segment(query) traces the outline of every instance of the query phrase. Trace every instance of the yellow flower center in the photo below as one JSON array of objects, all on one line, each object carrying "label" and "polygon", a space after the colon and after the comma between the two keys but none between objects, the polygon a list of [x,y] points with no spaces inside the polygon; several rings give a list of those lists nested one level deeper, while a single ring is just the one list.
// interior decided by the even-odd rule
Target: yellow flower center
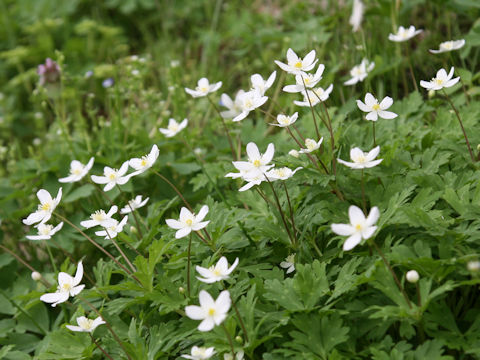
[{"label": "yellow flower center", "polygon": [[71,173],[74,175],[80,175],[82,170],[78,168],[71,170]]},{"label": "yellow flower center", "polygon": [[45,203],[41,205],[40,208],[41,210],[45,211],[49,211],[51,208],[51,204],[49,203]]},{"label": "yellow flower center", "polygon": [[453,43],[451,42],[446,42],[442,44],[444,49],[448,49],[449,50],[453,48]]},{"label": "yellow flower center", "polygon": [[200,87],[198,90],[203,93],[207,93],[209,89],[207,88],[209,87]]},{"label": "yellow flower center", "polygon": [[105,217],[105,213],[102,211],[98,211],[98,210],[93,214],[91,216],[92,220],[98,221],[99,222],[103,221]]},{"label": "yellow flower center", "polygon": [[210,316],[214,316],[216,312],[217,311],[213,308],[210,308],[208,311],[208,315]]},{"label": "yellow flower center", "polygon": [[90,330],[93,326],[93,320],[89,319],[85,319],[85,320],[79,322],[80,327],[81,327],[86,330]]},{"label": "yellow flower center", "polygon": [[147,159],[144,157],[142,157],[141,164],[142,167],[145,167],[148,163]]},{"label": "yellow flower center", "polygon": [[256,159],[258,160],[254,160],[253,163],[253,165],[256,167],[260,167],[261,163],[260,160]]},{"label": "yellow flower center", "polygon": [[302,68],[303,65],[301,61],[299,59],[294,65],[294,67],[298,69]]},{"label": "yellow flower center", "polygon": [[310,139],[306,139],[305,143],[307,148],[307,149],[312,150],[315,148],[316,144],[316,142],[314,140]]},{"label": "yellow flower center", "polygon": [[71,284],[67,283],[66,283],[62,285],[62,290],[65,291],[70,291],[72,287]]},{"label": "yellow flower center", "polygon": [[112,173],[107,177],[111,180],[115,180],[116,178],[116,174],[114,173]]},{"label": "yellow flower center", "polygon": [[40,228],[39,229],[39,233],[42,235],[49,235],[51,231],[53,228],[53,226],[51,225],[46,225]]},{"label": "yellow flower center", "polygon": [[359,224],[358,223],[355,227],[356,230],[358,231],[362,229],[362,226]]},{"label": "yellow flower center", "polygon": [[186,226],[191,226],[193,222],[192,219],[188,219],[184,222],[188,225]]},{"label": "yellow flower center", "polygon": [[378,104],[374,104],[372,107],[372,109],[376,111],[380,109],[380,105]]},{"label": "yellow flower center", "polygon": [[444,82],[444,80],[442,79],[434,79],[434,82],[438,85],[442,85]]},{"label": "yellow flower center", "polygon": [[216,276],[220,276],[221,275],[221,271],[217,269],[216,268],[213,272],[214,275]]},{"label": "yellow flower center", "polygon": [[169,130],[173,132],[177,132],[178,128],[178,125],[174,123],[173,124],[169,124],[168,127]]}]

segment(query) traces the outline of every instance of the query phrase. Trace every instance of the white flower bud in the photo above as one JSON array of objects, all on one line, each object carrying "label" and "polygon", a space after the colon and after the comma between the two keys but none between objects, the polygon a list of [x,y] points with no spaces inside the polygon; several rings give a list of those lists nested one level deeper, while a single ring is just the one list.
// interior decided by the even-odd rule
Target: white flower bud
[{"label": "white flower bud", "polygon": [[184,294],[185,293],[185,289],[183,287],[179,287],[178,291],[180,292],[178,293]]},{"label": "white flower bud", "polygon": [[469,271],[474,272],[478,272],[480,269],[480,261],[476,260],[478,261],[470,261],[467,263],[467,267]]},{"label": "white flower bud", "polygon": [[428,96],[429,98],[433,98],[435,95],[435,90],[429,90],[428,92]]},{"label": "white flower bud", "polygon": [[134,234],[136,234],[138,232],[136,228],[137,227],[131,226],[130,227],[130,232]]},{"label": "white flower bud", "polygon": [[415,283],[418,282],[419,278],[419,276],[418,272],[414,270],[411,270],[406,273],[406,277],[407,281],[411,283]]},{"label": "white flower bud", "polygon": [[38,272],[35,271],[31,273],[31,278],[35,281],[39,281],[42,277],[42,275]]},{"label": "white flower bud", "polygon": [[288,154],[296,158],[300,157],[299,156],[299,152],[297,150],[291,149],[293,150],[290,150]]}]

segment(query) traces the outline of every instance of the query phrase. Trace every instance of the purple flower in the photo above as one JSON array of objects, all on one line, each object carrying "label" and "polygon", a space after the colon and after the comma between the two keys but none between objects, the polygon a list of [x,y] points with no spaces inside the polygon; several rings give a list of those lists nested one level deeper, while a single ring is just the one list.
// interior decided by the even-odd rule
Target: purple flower
[{"label": "purple flower", "polygon": [[102,82],[102,86],[105,88],[109,88],[109,87],[113,86],[114,82],[114,79],[112,78],[108,78],[106,79]]},{"label": "purple flower", "polygon": [[40,82],[39,80],[40,85],[44,85],[46,83],[56,83],[58,80],[60,76],[60,68],[56,62],[49,58],[47,58],[45,62],[45,64],[40,64],[37,69],[37,73],[40,77]]}]

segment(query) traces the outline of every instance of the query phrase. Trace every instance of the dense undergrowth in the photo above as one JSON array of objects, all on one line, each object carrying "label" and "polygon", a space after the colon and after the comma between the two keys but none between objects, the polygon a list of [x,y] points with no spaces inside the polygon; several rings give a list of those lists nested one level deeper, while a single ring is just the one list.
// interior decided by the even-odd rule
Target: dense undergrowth
[{"label": "dense undergrowth", "polygon": [[[480,235],[479,133],[477,127],[480,116],[479,85],[480,5],[474,0],[365,1],[363,20],[357,33],[349,23],[353,1],[196,1],[110,0],[104,1],[0,0],[0,264],[0,359],[176,359],[196,346],[216,348],[212,358],[225,359],[232,351],[246,359],[480,359],[479,247]],[[282,91],[283,86],[295,83],[295,77],[281,70],[273,60],[284,62],[290,47],[302,58],[313,49],[325,69],[319,86],[334,85],[329,97],[312,109],[293,104],[303,96]],[[238,191],[246,182],[224,176],[236,171],[232,160],[247,161],[246,145],[253,141],[263,154],[272,142],[275,168],[299,169],[288,181],[265,179],[246,191]],[[219,116],[221,93],[234,97],[239,89],[250,90],[250,76],[258,72],[265,79],[276,70],[276,79],[266,92],[267,102],[237,123]],[[80,225],[98,209],[123,208],[138,194],[150,201],[134,212],[116,238],[116,243]],[[233,301],[223,322],[209,331],[198,331],[199,322],[186,316],[186,306],[199,305],[199,294],[204,289],[216,299],[227,288]],[[38,232],[21,221],[38,209],[37,190],[46,189],[53,197],[62,186],[62,198],[48,223],[65,225],[49,240],[35,241],[25,238]],[[160,152],[152,167],[105,193],[89,176],[102,175],[104,166],[119,168],[126,161],[147,155],[155,144]],[[332,224],[349,224],[349,209],[354,204],[366,214],[378,207],[377,229],[352,250],[342,250],[346,238],[332,232]],[[82,259],[84,271],[82,292],[53,308],[39,297],[56,291],[59,271],[74,275]],[[206,227],[199,234],[176,238],[166,219],[178,219],[182,207],[191,206],[196,215],[207,204]],[[397,118],[368,121],[356,104],[369,92],[380,100],[390,95]],[[299,113],[293,136],[322,140],[321,147],[308,155],[290,153],[301,148],[285,128],[272,126],[278,114]],[[238,263],[227,279],[209,285],[197,279],[196,266],[211,267],[223,256]],[[352,147],[368,151],[379,145],[381,164],[362,170],[351,169],[334,159],[348,160]],[[418,83],[433,78],[440,68],[454,68],[457,85],[430,93]],[[79,183],[59,183],[59,178],[67,177],[72,159],[86,163],[93,156],[95,165]],[[194,88],[202,76],[223,86],[206,97],[193,98],[183,88]],[[106,320],[91,335],[67,329],[81,316]],[[364,80],[346,87],[352,68],[364,59],[376,63]],[[389,42],[389,34],[412,24],[424,31],[406,42]],[[466,39],[460,50],[438,54],[428,52],[447,40]],[[157,129],[167,128],[169,119],[188,120],[187,127],[168,138]],[[50,79],[38,75],[37,68],[49,57],[59,65]],[[414,269],[420,276],[418,282],[407,282],[405,274]],[[462,122],[472,148],[472,161],[458,119]],[[96,241],[114,260],[92,245]]]}]

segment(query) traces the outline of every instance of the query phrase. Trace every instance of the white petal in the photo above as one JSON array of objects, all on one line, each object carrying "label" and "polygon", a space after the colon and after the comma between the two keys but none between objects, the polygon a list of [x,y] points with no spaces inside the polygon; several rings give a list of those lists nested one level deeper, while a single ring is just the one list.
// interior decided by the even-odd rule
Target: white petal
[{"label": "white petal", "polygon": [[338,235],[344,236],[348,236],[352,235],[355,231],[355,228],[352,226],[348,224],[331,224],[331,228],[334,233]]},{"label": "white petal", "polygon": [[374,206],[370,211],[370,212],[366,220],[366,226],[370,226],[374,225],[377,221],[380,215],[378,207]]},{"label": "white petal", "polygon": [[201,307],[204,308],[210,308],[215,306],[215,302],[211,296],[207,291],[203,290],[201,290],[199,294],[199,302]]},{"label": "white petal", "polygon": [[380,118],[387,119],[392,119],[397,117],[397,114],[393,112],[381,110],[378,111],[378,115]]},{"label": "white petal", "polygon": [[376,111],[373,111],[371,112],[366,115],[366,119],[369,120],[373,121],[377,121],[378,117],[378,115]]},{"label": "white petal", "polygon": [[198,214],[196,215],[195,219],[200,222],[201,221],[204,219],[207,214],[209,210],[208,206],[207,205],[203,205],[200,210]]},{"label": "white petal", "polygon": [[354,205],[351,205],[348,210],[350,223],[353,225],[356,224],[365,222],[365,216],[361,209],[358,207]]},{"label": "white petal", "polygon": [[356,100],[357,105],[360,110],[364,112],[369,112],[371,111],[371,107],[369,107],[360,100]]},{"label": "white petal", "polygon": [[205,311],[199,306],[194,305],[190,305],[185,308],[185,312],[187,316],[191,319],[196,320],[201,320],[205,318]]},{"label": "white petal", "polygon": [[370,93],[367,93],[365,96],[365,104],[370,108],[377,103],[377,101],[374,96]]},{"label": "white petal", "polygon": [[213,318],[209,317],[203,320],[198,327],[198,330],[203,332],[208,331],[209,331],[215,326]]},{"label": "white petal", "polygon": [[247,144],[246,149],[247,154],[250,161],[259,160],[260,160],[261,156],[258,148],[256,144],[252,142],[251,142]]},{"label": "white petal", "polygon": [[348,251],[352,249],[361,242],[361,237],[360,233],[355,233],[346,240],[343,245],[343,249],[344,251]]},{"label": "white petal", "polygon": [[184,237],[191,233],[191,229],[190,227],[186,227],[181,229],[180,229],[176,232],[175,237],[177,239],[183,238]]},{"label": "white petal", "polygon": [[216,308],[218,312],[225,313],[229,310],[231,305],[231,301],[230,294],[228,290],[223,290],[219,295],[216,301],[215,302],[215,308]]}]

